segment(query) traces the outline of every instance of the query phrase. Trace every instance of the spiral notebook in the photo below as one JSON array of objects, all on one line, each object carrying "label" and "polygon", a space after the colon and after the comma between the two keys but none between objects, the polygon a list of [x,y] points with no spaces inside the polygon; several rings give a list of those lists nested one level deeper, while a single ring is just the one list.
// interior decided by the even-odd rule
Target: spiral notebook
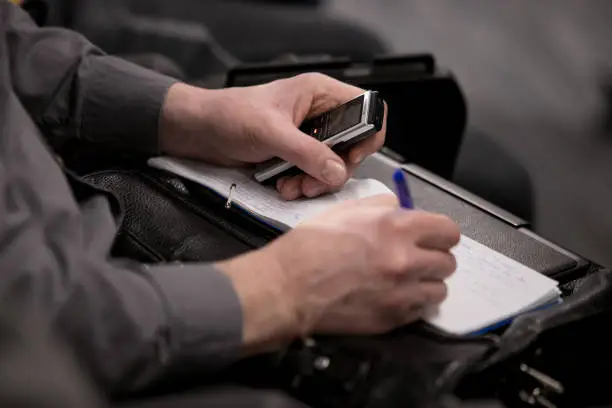
[{"label": "spiral notebook", "polygon": [[276,190],[261,184],[252,178],[252,172],[247,169],[230,168],[214,166],[203,163],[171,158],[155,158],[149,160],[149,165],[178,175],[184,178],[203,185],[220,195],[230,200],[232,205],[240,208],[261,221],[282,231],[293,228],[303,221],[323,212],[335,204],[352,199],[358,199],[376,195],[393,193],[383,183],[372,179],[350,179],[341,191],[312,199],[302,199],[289,202],[282,199]]},{"label": "spiral notebook", "polygon": [[[468,237],[462,236],[459,245],[452,250],[458,262],[457,271],[447,280],[448,296],[442,304],[427,311],[424,320],[442,331],[458,335],[480,334],[507,323],[519,314],[560,302],[560,292],[556,281]],[[273,188],[266,187],[255,181],[248,170],[218,167],[191,161],[160,157],[149,160],[149,165],[172,173],[207,187],[258,219],[281,230],[287,230],[345,200],[361,198],[393,192],[382,183],[372,179],[350,179],[341,191],[321,197],[288,202],[283,200]]]}]

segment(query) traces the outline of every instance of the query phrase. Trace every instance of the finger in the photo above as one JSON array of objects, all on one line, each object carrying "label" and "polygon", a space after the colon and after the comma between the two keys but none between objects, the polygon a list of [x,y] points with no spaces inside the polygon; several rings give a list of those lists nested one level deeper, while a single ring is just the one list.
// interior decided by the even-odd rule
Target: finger
[{"label": "finger", "polygon": [[419,281],[440,281],[446,279],[454,273],[457,267],[456,260],[453,253],[435,250],[410,250],[408,245],[402,244],[390,249],[392,252],[387,254],[384,262],[387,262],[388,270],[395,281],[400,285],[409,284]]},{"label": "finger", "polygon": [[283,186],[285,182],[290,178],[287,177],[282,177],[278,179],[276,183],[276,187],[279,192],[283,190]]},{"label": "finger", "polygon": [[390,214],[388,220],[389,226],[403,233],[408,233],[413,236],[415,240],[415,244],[424,249],[431,249],[447,251],[454,247],[459,242],[460,236],[460,230],[456,223],[446,216],[422,211],[403,211],[400,213]]},{"label": "finger", "polygon": [[[303,180],[302,185],[302,194],[305,196],[310,198],[319,196],[324,194],[336,192],[341,190],[344,186],[330,186],[315,179],[310,176],[306,176]],[[357,166],[351,164],[347,164],[347,178],[349,180]],[[343,155],[343,157],[346,162],[346,159]]]},{"label": "finger", "polygon": [[427,282],[413,283],[397,291],[397,293],[393,296],[402,297],[404,304],[402,312],[419,311],[440,303],[447,297],[447,285],[442,281],[436,281],[434,282]]},{"label": "finger", "polygon": [[393,320],[393,328],[396,328],[410,324],[418,321],[424,316],[426,309],[425,307],[419,304],[415,304],[410,306],[403,310],[397,312],[391,315],[391,317]]},{"label": "finger", "polygon": [[423,221],[423,227],[416,241],[416,244],[423,248],[444,251],[448,251],[457,245],[460,241],[461,233],[457,224],[449,218],[443,215],[431,214],[428,222]]},{"label": "finger", "polygon": [[275,133],[270,139],[273,143],[271,147],[273,151],[271,153],[293,164],[314,178],[332,187],[337,187],[341,186],[346,182],[348,174],[344,161],[325,144],[300,131],[289,119],[279,119],[277,125],[272,127]]},{"label": "finger", "polygon": [[421,293],[423,297],[423,303],[426,307],[439,304],[445,300],[448,294],[448,290],[447,286],[444,282],[439,281],[435,282],[423,282],[418,285],[418,289]]},{"label": "finger", "polygon": [[456,271],[457,265],[456,258],[452,253],[435,250],[424,250],[408,262],[409,266],[406,271],[410,271],[403,277],[408,280],[412,280],[416,279],[422,281],[440,281],[448,278]]},{"label": "finger", "polygon": [[357,97],[364,93],[364,89],[342,82],[321,73],[305,73],[297,76],[291,79],[296,82],[297,89],[306,89],[311,90],[313,96],[311,107],[306,117],[312,117],[320,115]]},{"label": "finger", "polygon": [[311,198],[319,196],[323,194],[337,190],[337,189],[330,186],[324,183],[309,176],[307,176],[302,179],[301,191],[304,196]]},{"label": "finger", "polygon": [[388,110],[386,102],[384,103],[385,109],[385,113],[381,130],[373,136],[366,139],[352,148],[349,154],[349,162],[357,166],[360,163],[368,156],[380,150],[383,146],[386,138],[387,118]]},{"label": "finger", "polygon": [[300,197],[302,193],[301,192],[302,178],[303,180],[304,175],[299,175],[294,177],[288,178],[286,180],[283,184],[281,189],[279,191],[282,198],[288,201],[294,200]]},{"label": "finger", "polygon": [[442,281],[436,282],[413,283],[399,289],[388,298],[384,310],[384,317],[386,317],[392,327],[400,326],[420,320],[429,308],[442,302],[447,297],[447,287]]}]

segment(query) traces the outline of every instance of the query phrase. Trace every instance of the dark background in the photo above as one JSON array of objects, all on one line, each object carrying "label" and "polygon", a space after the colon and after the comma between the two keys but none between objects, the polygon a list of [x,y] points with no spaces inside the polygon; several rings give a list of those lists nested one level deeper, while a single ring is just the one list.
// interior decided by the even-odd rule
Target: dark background
[{"label": "dark background", "polygon": [[[528,170],[534,182],[536,203],[536,230],[544,236],[605,265],[612,265],[612,131],[606,127],[606,84],[612,84],[612,2],[608,0],[511,0],[329,0],[327,7],[330,12],[360,21],[384,37],[396,52],[433,51],[441,63],[454,71],[463,87],[470,105],[470,125],[486,132],[515,155]],[[486,172],[487,162],[484,156],[481,168]]]}]

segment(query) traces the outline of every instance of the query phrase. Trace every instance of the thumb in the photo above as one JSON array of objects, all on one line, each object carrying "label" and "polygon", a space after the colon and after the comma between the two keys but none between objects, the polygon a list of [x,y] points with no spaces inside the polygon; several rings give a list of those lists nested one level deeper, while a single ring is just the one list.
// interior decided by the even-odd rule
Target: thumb
[{"label": "thumb", "polygon": [[344,161],[325,144],[297,129],[293,123],[278,128],[278,135],[271,138],[274,142],[274,154],[284,160],[296,166],[314,178],[332,187],[341,187],[346,181],[348,174]]}]

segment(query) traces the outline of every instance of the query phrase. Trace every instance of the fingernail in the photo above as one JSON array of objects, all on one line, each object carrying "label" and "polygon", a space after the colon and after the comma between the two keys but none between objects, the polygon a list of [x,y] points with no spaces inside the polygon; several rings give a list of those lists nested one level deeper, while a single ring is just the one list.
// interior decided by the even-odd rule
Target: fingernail
[{"label": "fingernail", "polygon": [[288,200],[293,200],[299,197],[300,195],[300,186],[298,185],[293,184],[287,189],[286,193],[285,193]]},{"label": "fingernail", "polygon": [[280,178],[277,182],[277,186],[276,184],[277,190],[282,190],[282,189],[284,185],[287,180],[287,178],[286,177],[282,177],[284,178]]},{"label": "fingernail", "polygon": [[324,168],[321,174],[323,178],[328,184],[336,186],[340,184],[344,181],[345,175],[345,166],[334,160],[330,159],[325,162]]},{"label": "fingernail", "polygon": [[319,183],[314,184],[310,185],[309,185],[304,188],[304,192],[307,197],[313,197],[317,196],[321,194],[325,191],[326,186]]}]

